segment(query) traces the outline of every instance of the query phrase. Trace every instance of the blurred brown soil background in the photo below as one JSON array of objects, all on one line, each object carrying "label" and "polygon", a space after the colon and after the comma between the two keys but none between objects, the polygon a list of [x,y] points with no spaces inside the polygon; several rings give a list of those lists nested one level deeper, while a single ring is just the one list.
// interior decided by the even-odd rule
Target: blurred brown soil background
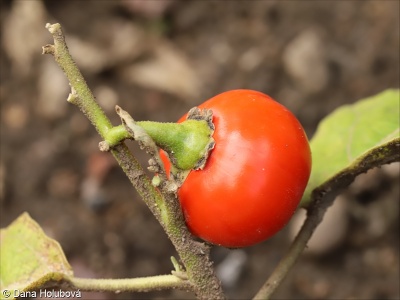
[{"label": "blurred brown soil background", "polygon": [[[116,125],[120,122],[113,109],[117,103],[138,120],[175,121],[190,108],[223,91],[240,88],[256,89],[270,95],[295,113],[311,138],[319,121],[337,107],[377,93],[385,89],[399,87],[399,1],[142,1],[1,1],[0,95],[1,113],[0,180],[1,226],[5,227],[25,210],[43,227],[47,234],[60,242],[78,277],[118,278],[146,276],[169,273],[172,267],[169,257],[176,254],[168,239],[109,154],[98,154],[99,136],[78,109],[66,102],[69,91],[68,82],[51,56],[41,56],[41,46],[53,42],[44,24],[59,22],[63,27],[70,50],[100,104]],[[339,223],[346,224],[337,242],[325,249],[329,241],[315,241],[321,248],[302,257],[275,295],[275,299],[399,299],[399,165],[395,164],[363,175],[343,196],[346,206],[321,235],[329,238]],[[213,257],[229,298],[249,299],[257,292],[290,244],[287,228],[272,239],[244,250],[232,251],[218,247],[213,248]],[[143,294],[84,294],[85,299],[188,299],[194,296],[180,291],[165,291]],[[131,142],[132,150],[145,167],[148,158]]]}]

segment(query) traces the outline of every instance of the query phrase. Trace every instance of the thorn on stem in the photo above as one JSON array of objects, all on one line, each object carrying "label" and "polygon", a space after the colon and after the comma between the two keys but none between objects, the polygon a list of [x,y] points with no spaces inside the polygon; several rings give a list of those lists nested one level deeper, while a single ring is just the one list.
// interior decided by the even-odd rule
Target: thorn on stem
[{"label": "thorn on stem", "polygon": [[71,92],[68,96],[67,101],[73,104],[77,104],[77,102],[79,98],[74,88],[72,86],[71,91]]},{"label": "thorn on stem", "polygon": [[154,173],[156,173],[160,172],[160,168],[157,162],[154,158],[150,158],[148,162],[149,164],[148,170]]},{"label": "thorn on stem", "polygon": [[152,180],[152,185],[156,187],[160,186],[161,182],[161,178],[157,175],[153,177]]},{"label": "thorn on stem", "polygon": [[54,45],[50,44],[48,44],[42,47],[42,54],[49,54],[54,55],[55,51],[55,49]]},{"label": "thorn on stem", "polygon": [[100,151],[105,152],[111,151],[110,150],[110,146],[106,141],[102,141],[99,143],[99,147]]},{"label": "thorn on stem", "polygon": [[58,23],[53,24],[47,23],[46,22],[45,28],[49,30],[48,31],[52,34],[54,34],[56,31],[61,29],[61,25]]}]

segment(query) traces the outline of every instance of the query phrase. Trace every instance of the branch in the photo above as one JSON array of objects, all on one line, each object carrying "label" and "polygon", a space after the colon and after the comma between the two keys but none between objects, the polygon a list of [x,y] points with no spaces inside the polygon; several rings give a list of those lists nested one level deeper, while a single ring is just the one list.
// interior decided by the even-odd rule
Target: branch
[{"label": "branch", "polygon": [[[203,244],[196,242],[188,231],[177,199],[171,194],[162,193],[152,185],[151,180],[145,174],[139,163],[130,152],[125,144],[121,143],[111,149],[111,152],[141,197],[163,227],[176,249],[185,267],[189,280],[192,284],[193,290],[200,299],[224,299],[220,283],[214,272],[209,256],[209,249]],[[54,45],[47,45],[43,47],[43,54],[52,54],[66,75],[70,83],[72,91],[68,101],[78,106],[91,122],[104,140],[106,140],[110,131],[114,130],[111,123],[97,103],[78,68],[69,53],[61,28],[60,24],[45,24],[54,39]]]},{"label": "branch", "polygon": [[269,299],[280,285],[289,271],[293,266],[302,252],[305,248],[315,229],[321,222],[326,211],[340,193],[354,181],[355,177],[368,171],[369,169],[400,160],[400,139],[397,138],[368,152],[368,153],[359,158],[357,162],[352,167],[345,169],[317,188],[312,193],[310,205],[307,209],[307,217],[300,231],[286,254],[281,260],[269,278],[264,284],[257,294],[253,299]]},{"label": "branch", "polygon": [[161,276],[156,276],[140,278],[122,279],[98,279],[76,278],[73,277],[68,279],[73,288],[86,291],[114,292],[117,293],[124,291],[135,292],[144,292],[168,289],[190,290],[192,288],[189,281],[180,278],[174,275],[159,275]]}]

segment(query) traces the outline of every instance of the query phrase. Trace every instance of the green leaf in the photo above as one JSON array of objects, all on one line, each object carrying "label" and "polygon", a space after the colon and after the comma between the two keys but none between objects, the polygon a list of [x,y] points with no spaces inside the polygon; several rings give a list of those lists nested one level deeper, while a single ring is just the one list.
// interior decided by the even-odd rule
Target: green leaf
[{"label": "green leaf", "polygon": [[[400,152],[399,124],[400,120],[400,97],[399,90],[387,90],[377,95],[360,101],[353,104],[340,107],[323,119],[310,143],[313,160],[313,166],[309,182],[300,205],[305,206],[309,204],[313,190],[325,184],[325,190],[329,189],[329,183],[334,183],[344,177],[351,179],[362,172],[377,166],[399,160]],[[355,176],[348,176],[351,172]]]},{"label": "green leaf", "polygon": [[0,274],[1,296],[6,295],[7,290],[11,292],[10,299],[14,297],[14,291],[22,292],[35,290],[42,286],[50,281],[60,281],[73,275],[71,267],[67,261],[63,252],[58,242],[46,236],[41,227],[30,217],[28,213],[24,213],[6,228],[0,230]]}]

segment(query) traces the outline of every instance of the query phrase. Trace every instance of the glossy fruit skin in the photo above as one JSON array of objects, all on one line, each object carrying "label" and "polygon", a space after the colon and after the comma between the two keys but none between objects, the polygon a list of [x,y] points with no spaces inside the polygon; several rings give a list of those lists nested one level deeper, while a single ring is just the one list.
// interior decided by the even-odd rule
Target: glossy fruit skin
[{"label": "glossy fruit skin", "polygon": [[[311,153],[306,135],[301,125],[294,115],[282,105],[263,93],[251,90],[232,90],[218,95],[203,103],[198,107],[212,109],[213,113],[215,147],[212,151],[203,170],[191,171],[179,190],[178,194],[187,225],[192,234],[210,243],[231,248],[250,246],[266,240],[284,227],[293,215],[300,201],[309,178],[311,167]],[[164,157],[166,169],[170,169],[169,161]],[[186,120],[185,114],[178,122]]]}]

